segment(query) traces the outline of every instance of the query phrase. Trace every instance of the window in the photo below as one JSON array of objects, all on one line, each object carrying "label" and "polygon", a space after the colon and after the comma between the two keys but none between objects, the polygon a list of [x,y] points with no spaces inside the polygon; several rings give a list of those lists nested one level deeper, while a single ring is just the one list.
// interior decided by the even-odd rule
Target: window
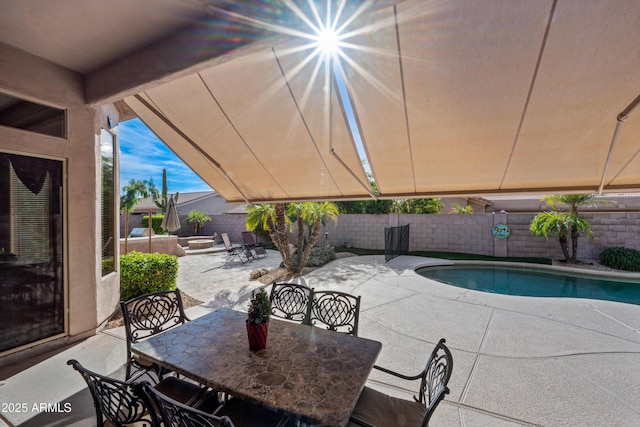
[{"label": "window", "polygon": [[42,105],[0,93],[0,125],[61,138],[66,138],[67,134],[66,115],[64,110]]},{"label": "window", "polygon": [[115,253],[117,237],[115,233],[116,228],[115,201],[115,164],[114,159],[115,135],[102,128],[100,142],[101,164],[101,223],[102,237],[101,241],[102,245],[102,275],[104,276],[115,271]]},{"label": "window", "polygon": [[11,196],[11,253],[19,254],[23,258],[38,263],[48,262],[50,257],[49,248],[41,243],[42,236],[50,236],[49,205],[50,201],[48,195],[50,194],[51,180],[49,174],[46,174],[40,191],[36,194],[29,190],[20,180],[12,166],[10,170]]}]

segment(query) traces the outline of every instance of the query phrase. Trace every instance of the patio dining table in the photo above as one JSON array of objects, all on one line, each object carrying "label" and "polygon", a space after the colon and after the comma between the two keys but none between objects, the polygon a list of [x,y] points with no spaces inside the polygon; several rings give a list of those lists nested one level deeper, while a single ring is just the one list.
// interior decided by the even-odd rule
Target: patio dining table
[{"label": "patio dining table", "polygon": [[274,319],[270,320],[267,349],[254,352],[249,350],[245,321],[246,313],[222,308],[141,342],[132,345],[132,352],[147,360],[158,364],[219,391],[264,406],[309,425],[320,426],[346,426],[382,346],[381,342],[305,325]]}]

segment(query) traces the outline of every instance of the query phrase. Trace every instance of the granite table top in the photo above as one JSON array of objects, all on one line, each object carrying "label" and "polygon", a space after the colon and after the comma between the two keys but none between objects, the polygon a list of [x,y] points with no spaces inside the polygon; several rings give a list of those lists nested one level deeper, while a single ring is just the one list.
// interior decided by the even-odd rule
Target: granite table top
[{"label": "granite table top", "polygon": [[220,309],[131,346],[132,352],[142,357],[215,389],[257,403],[298,419],[305,423],[321,426],[346,426],[382,346],[381,342],[271,318],[266,349],[254,353],[249,350],[245,321],[247,313],[226,309]]}]

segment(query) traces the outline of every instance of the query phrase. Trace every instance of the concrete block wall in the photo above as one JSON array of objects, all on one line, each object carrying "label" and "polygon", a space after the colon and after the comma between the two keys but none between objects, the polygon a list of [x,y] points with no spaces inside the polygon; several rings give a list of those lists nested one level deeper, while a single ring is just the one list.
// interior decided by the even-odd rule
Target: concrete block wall
[{"label": "concrete block wall", "polygon": [[593,243],[586,239],[585,254],[590,254],[595,260],[603,250],[609,247],[622,246],[640,250],[640,213],[627,212],[625,213],[614,213],[606,215],[590,214],[584,214],[585,218],[589,219],[592,225],[592,229],[594,236]]},{"label": "concrete block wall", "polygon": [[[563,258],[557,237],[546,238],[530,235],[529,226],[535,214],[505,214],[499,219],[496,214],[451,215],[413,215],[383,214],[377,215],[359,214],[339,215],[337,222],[329,221],[322,229],[318,244],[323,246],[327,232],[327,243],[332,246],[342,246],[345,236],[351,246],[366,249],[384,249],[384,229],[388,227],[410,224],[410,251],[424,250],[459,252],[494,256]],[[640,213],[630,212],[621,213],[590,213],[582,214],[592,223],[593,241],[582,235],[579,240],[578,259],[597,260],[604,249],[614,246],[623,246],[640,250]],[[212,216],[212,222],[207,222],[201,234],[208,235],[227,233],[232,242],[241,242],[241,232],[246,230],[246,215],[234,215],[225,214]],[[492,236],[491,231],[496,221],[505,223],[511,228],[511,233],[507,241],[499,241]],[[183,226],[178,233],[181,237],[190,235],[191,227],[183,222]],[[290,242],[296,243],[295,231],[290,237]]]},{"label": "concrete block wall", "polygon": [[[582,215],[592,224],[593,240],[582,233],[578,241],[578,259],[597,260],[604,249],[615,246],[623,246],[640,250],[640,214],[631,212],[625,213],[591,213]],[[511,236],[507,239],[508,245],[508,256],[522,256],[545,257],[556,259],[563,259],[557,236],[550,236],[548,240],[543,237],[530,235],[529,226],[535,214],[509,214],[507,222],[511,230]]]},{"label": "concrete block wall", "polygon": [[539,236],[533,236],[529,229],[530,224],[535,215],[533,214],[510,214],[506,216],[505,223],[509,226],[511,233],[507,239],[507,256],[516,257],[542,257],[556,259],[562,259],[563,257],[557,237],[549,237],[549,239]]},{"label": "concrete block wall", "polygon": [[[351,246],[369,249],[384,249],[384,228],[392,226],[410,224],[410,251],[422,250],[460,252],[495,256],[564,258],[557,237],[546,238],[532,235],[528,228],[535,214],[508,214],[499,220],[510,226],[511,234],[506,241],[506,252],[497,248],[501,243],[491,235],[491,231],[496,219],[493,214],[454,215],[341,215],[336,224],[330,223],[322,230],[329,233],[328,243],[333,246],[342,246],[344,237],[348,238]],[[581,235],[578,244],[578,259],[597,260],[604,249],[614,246],[623,246],[640,250],[640,213],[600,213],[602,214],[583,214],[592,223],[593,240]]]},{"label": "concrete block wall", "polygon": [[217,232],[218,234],[227,233],[232,243],[242,243],[242,237],[241,233],[246,230],[246,214],[223,214],[221,215],[216,215],[212,216],[212,221],[206,223],[204,234],[212,235]]},{"label": "concrete block wall", "polygon": [[400,225],[410,224],[410,250],[434,250],[480,254],[493,253],[493,238],[490,231],[493,226],[493,219],[491,215],[400,215]]},{"label": "concrete block wall", "polygon": [[[353,247],[368,249],[384,249],[384,228],[389,227],[389,215],[352,214],[348,215],[339,215],[337,222],[329,221],[320,233],[328,232],[328,243],[332,246],[343,246],[344,238],[348,239],[348,243]],[[324,241],[321,235],[320,241]]]}]

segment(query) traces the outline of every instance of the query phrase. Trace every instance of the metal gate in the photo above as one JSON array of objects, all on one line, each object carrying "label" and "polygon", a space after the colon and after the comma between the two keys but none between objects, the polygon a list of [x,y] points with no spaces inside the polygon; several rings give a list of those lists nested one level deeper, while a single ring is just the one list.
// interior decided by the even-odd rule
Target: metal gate
[{"label": "metal gate", "polygon": [[409,224],[401,226],[385,228],[385,260],[386,262],[398,256],[408,253],[409,249]]}]

